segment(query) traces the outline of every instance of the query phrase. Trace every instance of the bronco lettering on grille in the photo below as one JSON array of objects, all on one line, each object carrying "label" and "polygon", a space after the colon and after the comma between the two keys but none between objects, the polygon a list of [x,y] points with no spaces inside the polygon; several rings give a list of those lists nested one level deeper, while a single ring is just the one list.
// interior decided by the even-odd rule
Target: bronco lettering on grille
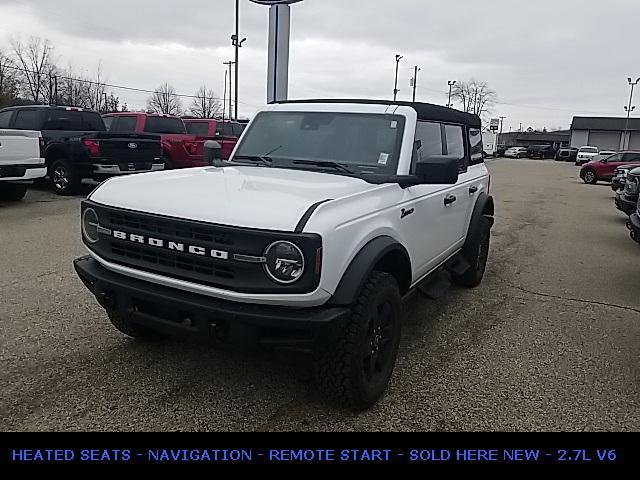
[{"label": "bronco lettering on grille", "polygon": [[209,249],[201,246],[191,245],[154,238],[113,230],[113,237],[117,239],[150,246],[158,248],[162,248],[174,251],[183,252],[187,252],[194,255],[203,256],[209,256],[216,259],[225,260],[229,260],[229,252],[219,250]]}]

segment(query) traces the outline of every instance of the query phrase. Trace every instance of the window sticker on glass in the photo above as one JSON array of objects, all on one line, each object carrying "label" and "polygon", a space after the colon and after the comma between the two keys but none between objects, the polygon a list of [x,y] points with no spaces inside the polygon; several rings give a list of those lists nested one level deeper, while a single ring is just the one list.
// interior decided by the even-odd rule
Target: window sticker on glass
[{"label": "window sticker on glass", "polygon": [[391,124],[390,128],[393,129],[397,129],[398,122],[396,121],[392,121]]},{"label": "window sticker on glass", "polygon": [[379,157],[378,164],[386,166],[388,162],[389,156],[389,154],[387,153],[381,153]]}]

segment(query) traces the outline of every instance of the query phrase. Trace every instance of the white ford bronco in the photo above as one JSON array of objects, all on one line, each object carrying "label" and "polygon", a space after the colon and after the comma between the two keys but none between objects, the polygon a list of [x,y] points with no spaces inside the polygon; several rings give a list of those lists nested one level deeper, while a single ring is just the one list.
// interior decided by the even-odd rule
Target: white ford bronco
[{"label": "white ford bronco", "polygon": [[485,272],[494,210],[489,174],[482,159],[481,123],[479,117],[431,104],[360,100],[286,101],[269,105],[252,119],[228,162],[217,159],[208,167],[143,174],[105,181],[82,204],[82,235],[90,255],[75,260],[75,269],[119,331],[136,338],[149,339],[170,335],[195,339],[212,338],[239,344],[249,343],[271,348],[305,349],[314,354],[318,384],[329,399],[354,409],[368,408],[382,396],[391,377],[399,347],[403,297],[416,288],[428,293],[439,290],[445,278],[469,288],[479,285]]}]

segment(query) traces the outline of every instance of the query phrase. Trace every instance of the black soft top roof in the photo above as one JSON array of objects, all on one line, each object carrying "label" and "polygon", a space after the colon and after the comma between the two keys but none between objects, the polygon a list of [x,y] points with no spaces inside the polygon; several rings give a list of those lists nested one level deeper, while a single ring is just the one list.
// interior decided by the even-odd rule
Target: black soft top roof
[{"label": "black soft top roof", "polygon": [[467,125],[473,128],[481,128],[481,121],[478,116],[438,105],[426,103],[383,100],[357,99],[311,99],[307,100],[291,100],[270,102],[276,104],[303,103],[338,103],[388,105],[406,106],[414,108],[418,115],[418,120],[433,121],[437,121]]}]

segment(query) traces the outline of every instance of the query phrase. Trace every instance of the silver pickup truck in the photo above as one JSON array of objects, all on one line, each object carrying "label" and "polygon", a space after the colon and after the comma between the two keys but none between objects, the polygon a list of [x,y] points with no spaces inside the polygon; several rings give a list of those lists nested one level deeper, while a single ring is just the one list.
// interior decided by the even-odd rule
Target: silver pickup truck
[{"label": "silver pickup truck", "polygon": [[35,179],[45,177],[47,172],[44,159],[42,154],[43,144],[40,132],[36,131],[0,129],[0,201],[20,201],[25,195],[29,184]]}]

